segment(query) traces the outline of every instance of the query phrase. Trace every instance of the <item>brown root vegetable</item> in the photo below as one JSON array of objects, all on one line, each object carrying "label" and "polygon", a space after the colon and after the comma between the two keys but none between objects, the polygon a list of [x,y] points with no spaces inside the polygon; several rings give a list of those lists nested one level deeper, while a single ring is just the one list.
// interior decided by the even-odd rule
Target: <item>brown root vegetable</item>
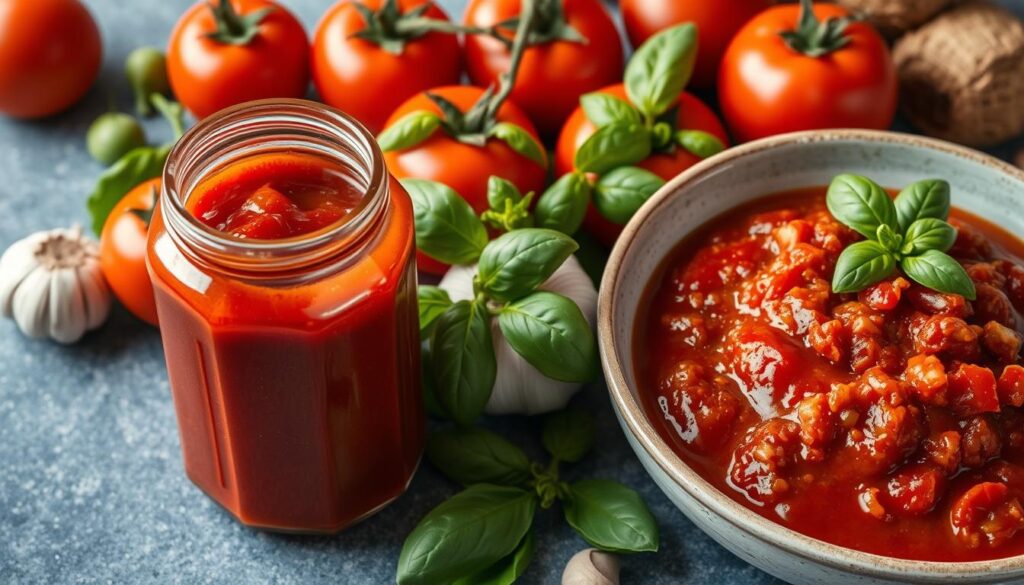
[{"label": "brown root vegetable", "polygon": [[926,134],[972,146],[989,146],[1008,140],[1024,131],[1024,23],[1009,11],[979,0],[965,4],[942,14],[921,28],[908,34],[897,42],[893,54],[900,79],[901,105],[910,121]]},{"label": "brown root vegetable", "polygon": [[886,36],[892,38],[924,23],[952,4],[953,0],[837,0],[837,3],[856,14],[862,14]]}]

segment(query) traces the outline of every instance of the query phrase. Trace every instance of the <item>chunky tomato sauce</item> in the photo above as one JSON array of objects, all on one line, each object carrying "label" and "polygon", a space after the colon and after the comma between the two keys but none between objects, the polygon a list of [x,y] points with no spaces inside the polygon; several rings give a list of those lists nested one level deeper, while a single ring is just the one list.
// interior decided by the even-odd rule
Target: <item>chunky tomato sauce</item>
[{"label": "chunky tomato sauce", "polygon": [[897,275],[858,294],[834,295],[829,284],[841,249],[861,238],[829,216],[823,188],[771,196],[714,220],[679,246],[650,287],[637,319],[637,370],[645,409],[662,435],[686,462],[726,494],[760,514],[804,534],[847,547],[887,556],[934,561],[980,560],[1024,554],[1024,371],[1020,354],[1024,317],[1024,244],[993,225],[956,209],[951,220],[960,233],[950,253],[964,265],[977,287],[976,301],[928,290]]}]

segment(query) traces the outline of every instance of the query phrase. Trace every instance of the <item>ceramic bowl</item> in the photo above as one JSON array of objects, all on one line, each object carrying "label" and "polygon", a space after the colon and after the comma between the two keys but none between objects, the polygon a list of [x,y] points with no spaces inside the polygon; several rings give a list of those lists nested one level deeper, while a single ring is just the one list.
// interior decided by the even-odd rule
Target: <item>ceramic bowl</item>
[{"label": "ceramic bowl", "polygon": [[989,156],[944,142],[896,133],[847,130],[788,134],[746,144],[706,160],[673,179],[644,205],[625,229],[611,255],[601,286],[598,311],[598,331],[602,361],[614,407],[630,444],[653,479],[686,516],[711,537],[744,560],[777,577],[797,584],[934,583],[999,583],[1024,581],[1024,556],[983,562],[945,563],[904,560],[863,553],[807,537],[752,512],[726,496],[690,469],[658,434],[640,404],[633,357],[634,320],[645,289],[662,261],[684,237],[707,221],[750,200],[779,191],[826,185],[836,173],[849,172],[867,175],[886,187],[902,186],[924,177],[941,177],[951,182],[955,204],[987,219],[1015,234],[1024,234],[1024,172]]}]

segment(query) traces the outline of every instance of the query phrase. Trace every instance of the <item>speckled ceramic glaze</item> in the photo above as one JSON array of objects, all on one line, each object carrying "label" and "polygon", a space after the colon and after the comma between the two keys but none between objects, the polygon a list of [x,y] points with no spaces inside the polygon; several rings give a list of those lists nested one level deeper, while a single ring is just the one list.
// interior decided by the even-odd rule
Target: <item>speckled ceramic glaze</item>
[{"label": "speckled ceramic glaze", "polygon": [[744,560],[782,579],[799,584],[932,583],[993,583],[1024,582],[1024,556],[978,563],[941,563],[901,560],[853,551],[801,535],[752,512],[727,497],[689,468],[661,439],[639,404],[632,352],[635,316],[645,288],[664,257],[690,232],[712,218],[746,202],[774,192],[827,184],[834,175],[845,172],[867,175],[886,187],[900,187],[925,177],[942,177],[952,184],[954,204],[990,220],[1013,233],[1024,234],[1024,173],[987,155],[946,143],[903,134],[863,131],[832,131],[799,133],[770,138],[731,149],[696,166],[674,179],[647,202],[626,228],[613,251],[602,282],[598,312],[599,338],[603,365],[615,409],[630,444],[654,480],[682,512],[710,536]]}]

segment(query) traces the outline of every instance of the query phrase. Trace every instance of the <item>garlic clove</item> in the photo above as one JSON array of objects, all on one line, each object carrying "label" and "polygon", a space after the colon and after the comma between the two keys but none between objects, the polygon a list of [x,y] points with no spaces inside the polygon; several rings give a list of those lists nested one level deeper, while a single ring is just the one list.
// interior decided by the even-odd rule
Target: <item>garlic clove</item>
[{"label": "garlic clove", "polygon": [[95,329],[104,323],[109,315],[111,307],[109,287],[103,277],[99,261],[91,259],[84,267],[80,267],[77,271],[85,301],[85,307],[87,315],[87,330]]},{"label": "garlic clove", "polygon": [[42,266],[38,266],[22,280],[15,290],[12,301],[12,315],[19,328],[29,337],[42,338],[48,334],[48,317],[50,275],[49,271]]},{"label": "garlic clove", "polygon": [[67,344],[73,343],[82,337],[86,330],[87,318],[85,302],[78,284],[76,270],[72,268],[61,268],[51,273],[48,325],[48,335],[58,343]]},{"label": "garlic clove", "polygon": [[45,233],[37,233],[11,245],[0,258],[0,308],[4,317],[13,318],[13,302],[14,294],[21,283],[38,265],[34,251],[39,244],[45,237]]},{"label": "garlic clove", "polygon": [[616,555],[590,548],[580,551],[570,559],[563,573],[562,580],[562,585],[618,585],[620,581],[620,561]]}]

